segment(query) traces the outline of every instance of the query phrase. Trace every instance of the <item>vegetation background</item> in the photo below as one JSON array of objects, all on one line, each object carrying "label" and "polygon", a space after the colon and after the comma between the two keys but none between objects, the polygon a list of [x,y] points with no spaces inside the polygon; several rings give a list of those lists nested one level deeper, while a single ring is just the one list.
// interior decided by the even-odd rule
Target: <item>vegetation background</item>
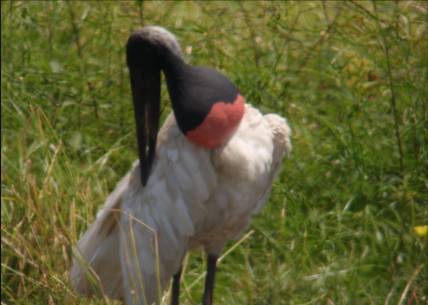
[{"label": "vegetation background", "polygon": [[[109,300],[84,300],[73,293],[68,282],[71,248],[93,220],[100,205],[137,157],[134,124],[124,46],[130,32],[143,24],[158,24],[166,27],[178,35],[190,63],[218,68],[234,81],[250,102],[265,112],[276,112],[287,117],[293,129],[294,150],[273,190],[269,204],[255,220],[249,232],[239,241],[231,242],[220,264],[215,296],[215,304],[308,304],[428,304],[428,239],[421,226],[428,223],[428,3],[423,1],[365,2],[360,1],[214,2],[65,1],[55,2],[1,1],[1,304],[112,304]],[[199,304],[203,288],[204,256],[197,252],[186,257],[182,304]],[[170,111],[167,94],[163,94],[163,116]]]}]

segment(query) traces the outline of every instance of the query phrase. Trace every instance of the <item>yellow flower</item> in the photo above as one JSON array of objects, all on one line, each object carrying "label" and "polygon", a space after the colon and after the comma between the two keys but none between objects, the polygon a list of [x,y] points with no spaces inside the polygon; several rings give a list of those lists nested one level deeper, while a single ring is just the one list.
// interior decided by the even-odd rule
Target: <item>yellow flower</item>
[{"label": "yellow flower", "polygon": [[423,225],[419,226],[415,226],[414,229],[414,230],[416,234],[417,235],[421,237],[424,237],[428,235],[428,225]]}]

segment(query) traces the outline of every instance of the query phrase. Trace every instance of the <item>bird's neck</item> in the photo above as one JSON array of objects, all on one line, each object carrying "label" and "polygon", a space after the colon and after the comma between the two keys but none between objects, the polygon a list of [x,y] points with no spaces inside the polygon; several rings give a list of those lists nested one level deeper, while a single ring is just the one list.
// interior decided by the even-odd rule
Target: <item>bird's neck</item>
[{"label": "bird's neck", "polygon": [[167,81],[178,81],[183,78],[183,76],[188,68],[188,66],[181,57],[177,54],[166,48],[159,47],[158,51],[159,53],[160,66],[164,73]]},{"label": "bird's neck", "polygon": [[160,59],[160,65],[165,75],[168,89],[177,124],[183,134],[187,139],[195,144],[209,149],[213,149],[224,145],[233,134],[238,127],[244,113],[244,100],[235,87],[226,77],[214,70],[210,69],[193,66],[187,64],[176,54],[172,52],[161,52],[159,57]]}]

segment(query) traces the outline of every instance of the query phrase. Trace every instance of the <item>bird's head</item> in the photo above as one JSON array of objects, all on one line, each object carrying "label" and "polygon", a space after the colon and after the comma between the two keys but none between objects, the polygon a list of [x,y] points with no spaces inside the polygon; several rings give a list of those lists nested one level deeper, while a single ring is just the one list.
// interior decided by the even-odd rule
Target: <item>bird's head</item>
[{"label": "bird's head", "polygon": [[180,46],[173,34],[163,28],[155,26],[150,26],[136,31],[129,37],[127,45],[127,62],[130,73],[133,100],[137,130],[141,175],[143,186],[147,183],[155,155],[156,143],[159,123],[160,107],[160,92],[161,70],[165,76],[169,93],[177,124],[182,133],[190,142],[208,149],[214,149],[220,147],[226,143],[239,125],[244,113],[244,99],[240,94],[237,88],[224,75],[213,69],[189,65],[184,62]]}]

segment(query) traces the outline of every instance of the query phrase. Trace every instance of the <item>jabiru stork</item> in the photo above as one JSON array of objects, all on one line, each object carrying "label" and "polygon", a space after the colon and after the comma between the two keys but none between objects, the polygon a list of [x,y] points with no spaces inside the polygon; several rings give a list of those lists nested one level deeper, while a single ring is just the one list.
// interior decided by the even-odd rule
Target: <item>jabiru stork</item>
[{"label": "jabiru stork", "polygon": [[[128,39],[126,51],[135,113],[139,158],[107,199],[94,222],[78,242],[70,276],[72,284],[78,293],[89,296],[96,292],[92,282],[97,283],[103,294],[112,298],[122,299],[127,304],[159,304],[162,294],[172,278],[172,293],[171,304],[179,305],[179,285],[182,261],[187,251],[201,246],[207,254],[207,271],[202,304],[212,305],[217,259],[228,240],[235,238],[248,226],[253,215],[257,214],[266,202],[285,155],[291,151],[290,132],[286,119],[275,114],[264,115],[247,103],[238,89],[222,74],[213,69],[187,64],[183,59],[181,48],[174,35],[162,27],[148,26],[134,32]],[[161,71],[165,76],[173,111],[168,117],[159,132]]]}]

